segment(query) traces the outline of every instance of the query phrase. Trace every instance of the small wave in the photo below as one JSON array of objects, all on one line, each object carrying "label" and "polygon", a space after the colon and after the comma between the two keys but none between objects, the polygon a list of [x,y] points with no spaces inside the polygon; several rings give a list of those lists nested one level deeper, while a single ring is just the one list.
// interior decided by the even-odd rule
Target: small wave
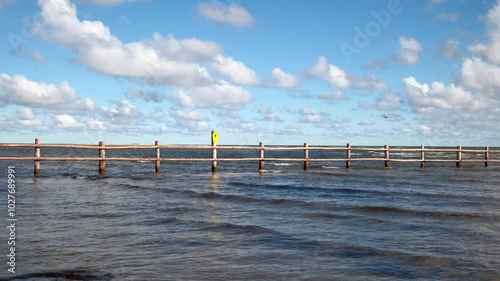
[{"label": "small wave", "polygon": [[333,166],[321,166],[321,169],[339,169],[339,167]]},{"label": "small wave", "polygon": [[279,166],[285,166],[283,167],[292,166],[299,166],[303,164],[297,163],[291,163],[283,162],[281,163],[269,163],[270,165]]},{"label": "small wave", "polygon": [[444,218],[451,218],[473,220],[491,220],[495,221],[499,220],[497,217],[481,215],[477,214],[457,213],[438,212],[432,211],[424,211],[412,210],[394,207],[378,206],[363,206],[354,208],[362,212],[379,213],[388,213],[403,214],[415,216],[422,216]]},{"label": "small wave", "polygon": [[145,225],[158,225],[169,224],[174,223],[179,221],[177,218],[173,217],[163,217],[165,218],[161,218],[147,221],[144,222]]},{"label": "small wave", "polygon": [[335,250],[333,254],[350,258],[380,257],[394,258],[400,260],[405,261],[412,264],[418,264],[422,266],[444,266],[446,267],[455,266],[459,263],[457,260],[450,258],[436,256],[422,255],[415,255],[403,252],[382,250],[376,248],[359,246],[344,246],[336,250]]},{"label": "small wave", "polygon": [[240,233],[261,234],[275,234],[278,232],[277,231],[263,227],[254,225],[243,225],[228,223],[220,223],[216,224],[207,226],[207,229],[216,231],[218,230],[222,231],[226,231]]},{"label": "small wave", "polygon": [[97,180],[100,178],[96,176],[92,176],[78,175],[72,175],[73,180],[74,179],[81,180]]},{"label": "small wave", "polygon": [[317,219],[321,219],[326,218],[324,219],[342,218],[351,218],[354,216],[346,215],[341,215],[330,213],[318,212],[316,213],[312,213],[304,215],[304,217],[308,218]]},{"label": "small wave", "polygon": [[0,280],[5,281],[30,280],[39,280],[62,281],[76,280],[83,281],[93,281],[95,280],[106,281],[115,279],[113,275],[109,273],[104,273],[86,270],[84,269],[74,269],[72,270],[48,271],[44,272],[40,272],[18,275],[13,277],[7,278],[0,278]]},{"label": "small wave", "polygon": [[273,204],[295,204],[299,202],[299,201],[287,199],[272,199],[270,202]]}]

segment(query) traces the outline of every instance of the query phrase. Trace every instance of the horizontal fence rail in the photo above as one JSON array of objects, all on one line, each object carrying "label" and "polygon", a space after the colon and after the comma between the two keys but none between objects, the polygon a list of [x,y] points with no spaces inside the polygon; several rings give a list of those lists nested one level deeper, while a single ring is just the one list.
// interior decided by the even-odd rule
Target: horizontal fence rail
[{"label": "horizontal fence rail", "polygon": [[[210,145],[160,145],[158,140],[154,145],[105,145],[102,140],[96,145],[60,144],[41,144],[37,137],[34,144],[10,143],[0,143],[0,148],[34,148],[34,156],[0,156],[0,161],[34,161],[34,175],[40,175],[40,161],[97,161],[99,165],[99,173],[104,173],[106,168],[106,162],[111,161],[150,162],[155,164],[155,172],[160,172],[160,162],[212,162],[212,172],[217,171],[217,162],[259,162],[258,170],[264,170],[265,162],[303,162],[303,169],[307,171],[310,162],[345,162],[345,168],[351,168],[351,162],[372,161],[384,162],[384,167],[390,167],[390,162],[418,162],[423,169],[426,162],[447,162],[456,163],[456,167],[462,167],[462,163],[483,163],[488,168],[489,163],[500,162],[500,158],[491,158],[490,155],[495,154],[500,155],[500,150],[487,147],[483,149],[464,149],[461,145],[454,148],[426,148],[422,145],[418,148],[392,148],[387,145],[380,147],[354,147],[349,144],[345,146],[310,146],[306,143],[302,146],[265,146],[262,142],[257,146],[240,146],[218,145],[214,142]],[[97,150],[98,154],[94,157],[68,157],[42,156],[41,149],[80,149]],[[179,158],[161,157],[160,149],[191,150],[203,150],[212,152],[212,157]],[[139,150],[154,150],[155,157],[106,157],[106,151],[119,150]],[[256,151],[256,157],[241,157],[237,158],[217,157],[217,150],[238,151]],[[309,157],[311,151],[344,151],[346,157],[334,158],[313,158]],[[290,158],[284,157],[265,157],[265,151],[303,151],[303,157]],[[381,154],[375,157],[353,157],[352,153],[360,151]],[[393,158],[398,153],[412,153],[416,157],[410,158]],[[439,159],[440,153],[452,153],[457,156],[452,159]],[[475,159],[463,159],[466,154],[475,154]],[[482,159],[477,159],[478,155]]]}]

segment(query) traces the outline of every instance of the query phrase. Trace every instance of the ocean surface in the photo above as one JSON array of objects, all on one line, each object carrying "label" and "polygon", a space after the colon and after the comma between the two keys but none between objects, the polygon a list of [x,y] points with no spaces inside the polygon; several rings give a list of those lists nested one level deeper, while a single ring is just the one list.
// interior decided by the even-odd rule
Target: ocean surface
[{"label": "ocean surface", "polygon": [[[0,178],[3,186],[0,190],[1,229],[0,234],[0,280],[309,280],[500,280],[500,164],[466,163],[458,170],[453,163],[427,163],[423,170],[418,163],[391,163],[391,169],[383,168],[383,162],[352,162],[352,169],[345,169],[345,163],[311,162],[309,171],[303,171],[301,162],[266,162],[264,171],[258,173],[258,163],[219,162],[218,173],[212,174],[210,163],[161,163],[161,173],[154,174],[154,163],[107,162],[106,173],[99,177],[96,162],[42,162],[40,178],[33,178],[33,163],[28,161],[0,161]],[[8,273],[7,184],[7,168],[16,166],[16,274]],[[162,157],[211,157],[211,151],[162,151]],[[95,156],[95,152],[42,149],[42,156]],[[107,151],[106,156],[154,156],[154,151]],[[219,157],[255,157],[256,152],[219,151]],[[0,150],[0,155],[33,155],[32,149]],[[266,157],[301,157],[302,151],[266,153]],[[353,152],[353,157],[379,157],[379,151],[367,152]],[[310,151],[310,157],[332,157],[332,152]],[[402,153],[398,157],[419,157]],[[453,153],[439,157],[456,157]],[[479,154],[466,157],[484,157]]]}]

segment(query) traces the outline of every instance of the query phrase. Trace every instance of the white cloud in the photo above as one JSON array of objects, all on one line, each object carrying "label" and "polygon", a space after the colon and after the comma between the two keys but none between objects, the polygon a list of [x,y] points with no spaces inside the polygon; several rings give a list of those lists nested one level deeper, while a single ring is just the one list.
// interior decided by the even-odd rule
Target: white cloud
[{"label": "white cloud", "polygon": [[34,59],[36,61],[40,62],[44,62],[45,60],[45,59],[41,53],[37,51],[33,51],[30,53],[30,57]]},{"label": "white cloud", "polygon": [[206,118],[203,114],[203,113],[196,111],[192,109],[181,109],[173,107],[172,106],[169,110],[169,114],[173,117],[182,119],[186,120],[197,121],[202,121],[206,120]]},{"label": "white cloud", "polygon": [[440,48],[440,55],[445,58],[452,59],[459,59],[463,56],[462,55],[459,48],[460,42],[461,41],[450,39]]},{"label": "white cloud", "polygon": [[279,122],[283,121],[279,118],[275,112],[268,107],[263,105],[259,108],[258,112],[261,116],[264,121]]},{"label": "white cloud", "polygon": [[500,67],[484,61],[482,59],[475,57],[464,60],[462,67],[462,75],[463,83],[468,86],[475,89],[483,91],[486,93],[491,90],[493,95],[500,90]]},{"label": "white cloud", "polygon": [[90,118],[87,123],[87,129],[92,130],[106,130],[105,123],[101,121],[96,119]]},{"label": "white cloud", "polygon": [[51,83],[49,84],[32,81],[23,76],[19,75],[10,76],[7,74],[0,74],[0,102],[4,104],[11,104],[34,107],[42,107],[52,109],[68,110],[72,109],[91,110],[95,110],[95,103],[91,100],[87,98],[83,99],[77,96],[73,88],[66,81],[62,82],[58,85]]},{"label": "white cloud", "polygon": [[20,108],[16,110],[16,117],[20,120],[31,120],[35,119],[35,115],[32,110],[32,109],[24,107],[25,108]]},{"label": "white cloud", "polygon": [[274,84],[278,87],[282,88],[289,89],[296,87],[299,83],[299,80],[291,74],[286,73],[279,68],[274,68],[272,71],[272,78],[273,78],[275,82]]},{"label": "white cloud", "polygon": [[459,20],[460,16],[460,14],[458,13],[441,13],[437,15],[436,18],[443,21],[456,22]]},{"label": "white cloud", "polygon": [[311,109],[307,107],[304,107],[299,109],[299,115],[301,116],[301,120],[302,122],[311,123],[321,123],[329,120],[329,116],[326,114],[322,113],[318,113]]},{"label": "white cloud", "polygon": [[383,81],[379,79],[372,76],[371,76],[361,78],[355,77],[350,78],[353,82],[353,87],[355,88],[369,90],[383,90],[387,89],[387,84]]},{"label": "white cloud", "polygon": [[196,111],[192,109],[183,109],[172,107],[169,110],[169,115],[175,119],[174,126],[182,131],[196,132],[209,131],[209,126],[207,122],[207,118],[200,112]]},{"label": "white cloud", "polygon": [[253,86],[257,86],[261,84],[261,82],[258,78],[254,70],[247,67],[244,63],[239,61],[235,61],[232,57],[225,57],[221,55],[217,55],[214,61],[211,65],[214,70],[219,73],[231,79],[235,83],[245,85]]},{"label": "white cloud", "polygon": [[447,86],[440,82],[433,82],[430,87],[427,83],[420,84],[414,77],[408,77],[403,79],[406,87],[406,94],[411,105],[416,112],[432,112],[437,109],[451,109],[474,108],[478,106],[478,105],[471,93],[454,84]]},{"label": "white cloud", "polygon": [[328,64],[326,58],[323,56],[319,57],[314,66],[306,70],[306,74],[310,77],[327,81],[331,85],[341,88],[345,88],[349,87],[350,83],[347,73],[343,70],[337,66],[330,64]]},{"label": "white cloud", "polygon": [[129,101],[113,101],[114,107],[106,107],[104,106],[99,108],[99,112],[103,119],[106,124],[114,125],[123,124],[142,124],[145,118],[143,114],[138,110],[137,106],[128,102]]},{"label": "white cloud", "polygon": [[160,103],[167,99],[167,97],[164,93],[152,91],[146,91],[139,89],[133,88],[135,89],[130,89],[125,93],[125,97],[129,99],[137,99],[142,100],[147,102],[151,102]]},{"label": "white cloud", "polygon": [[349,98],[344,92],[340,91],[336,91],[335,93],[327,92],[320,95],[317,97],[320,99],[333,101],[348,100],[349,100]]},{"label": "white cloud", "polygon": [[22,130],[27,127],[35,127],[39,128],[45,125],[41,120],[37,118],[34,112],[29,108],[24,107],[16,109],[16,112],[14,116],[5,119],[0,121],[0,127],[4,131],[13,131],[18,132]]},{"label": "white cloud", "polygon": [[363,69],[368,70],[380,70],[388,68],[389,62],[387,59],[381,59],[371,58],[368,63],[363,66]]},{"label": "white cloud", "polygon": [[236,86],[223,81],[208,86],[179,89],[175,90],[173,94],[173,97],[180,105],[190,107],[212,108],[233,109],[238,109],[251,102],[253,98],[252,94],[240,86]]},{"label": "white cloud", "polygon": [[240,6],[236,5],[227,5],[223,3],[217,1],[210,3],[198,3],[197,8],[198,12],[207,19],[214,22],[223,24],[227,24],[238,28],[251,26],[254,22],[252,15],[244,8]]},{"label": "white cloud", "polygon": [[422,47],[418,41],[413,38],[409,37],[410,38],[400,37],[399,40],[400,45],[400,49],[399,58],[402,63],[408,65],[414,65],[418,63],[419,59],[419,55],[422,50]]},{"label": "white cloud", "polygon": [[70,47],[77,53],[79,62],[94,71],[109,75],[122,77],[143,82],[154,85],[164,85],[185,86],[200,85],[209,83],[202,70],[197,63],[192,62],[196,58],[208,54],[218,47],[212,42],[199,41],[195,39],[177,40],[171,36],[165,39],[155,33],[153,40],[148,40],[123,44],[119,39],[112,35],[108,27],[99,21],[78,20],[75,5],[66,0],[40,0],[42,24],[35,26],[33,33],[49,41],[56,42]]},{"label": "white cloud", "polygon": [[56,125],[57,127],[66,128],[75,128],[73,129],[80,128],[84,128],[85,126],[84,124],[76,120],[71,116],[66,114],[62,114],[64,115],[55,115],[54,118],[56,121]]},{"label": "white cloud", "polygon": [[387,94],[377,100],[376,108],[383,111],[393,111],[398,110],[400,109],[400,105],[402,101],[402,97],[400,95],[396,94]]},{"label": "white cloud", "polygon": [[429,127],[425,125],[420,125],[419,127],[420,133],[424,135],[424,136],[428,136],[432,135],[432,129]]},{"label": "white cloud", "polygon": [[489,11],[487,15],[484,19],[487,29],[487,33],[490,38],[490,42],[486,43],[477,43],[469,46],[469,51],[477,55],[481,55],[485,57],[488,61],[495,64],[500,65],[500,6],[500,1],[497,1],[494,5]]},{"label": "white cloud", "polygon": [[358,125],[363,126],[370,126],[375,124],[374,122],[370,120],[365,119],[361,121],[358,124]]},{"label": "white cloud", "polygon": [[195,38],[177,39],[170,33],[165,39],[160,33],[153,33],[153,40],[145,40],[144,43],[161,54],[164,57],[187,62],[210,61],[218,55],[222,53],[222,47],[217,43],[210,41],[203,41]]}]

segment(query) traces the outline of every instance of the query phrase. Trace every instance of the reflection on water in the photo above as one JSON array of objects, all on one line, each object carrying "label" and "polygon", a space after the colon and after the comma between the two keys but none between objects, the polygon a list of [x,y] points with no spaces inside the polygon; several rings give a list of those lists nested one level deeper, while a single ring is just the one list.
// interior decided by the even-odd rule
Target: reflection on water
[{"label": "reflection on water", "polygon": [[[19,273],[13,276],[0,272],[0,280],[279,280],[287,279],[330,280],[494,280],[500,276],[500,167],[468,167],[461,169],[442,167],[420,169],[408,165],[392,169],[313,169],[304,173],[299,166],[265,165],[279,173],[264,172],[260,173],[241,169],[210,173],[204,164],[172,166],[172,173],[153,174],[150,167],[136,164],[109,171],[102,177],[96,177],[94,166],[82,166],[78,175],[46,166],[40,178],[33,180],[31,165],[18,165]],[[6,191],[0,188],[0,196],[5,204]],[[8,251],[4,242],[0,247],[1,252]]]}]

